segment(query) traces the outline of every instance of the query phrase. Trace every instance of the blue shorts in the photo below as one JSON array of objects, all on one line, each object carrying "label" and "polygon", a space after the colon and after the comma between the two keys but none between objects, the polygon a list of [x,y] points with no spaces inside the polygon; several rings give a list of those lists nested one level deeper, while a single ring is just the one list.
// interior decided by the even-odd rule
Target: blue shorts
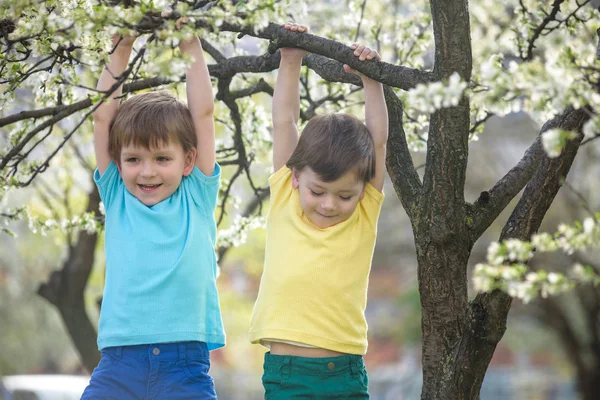
[{"label": "blue shorts", "polygon": [[201,342],[180,342],[145,345],[110,347],[102,350],[102,356],[99,364],[93,371],[89,386],[84,390],[81,400],[131,400],[135,399],[144,400],[153,400],[172,399],[176,400],[193,399],[217,399],[213,380],[209,373],[210,363],[209,352],[205,343]]}]

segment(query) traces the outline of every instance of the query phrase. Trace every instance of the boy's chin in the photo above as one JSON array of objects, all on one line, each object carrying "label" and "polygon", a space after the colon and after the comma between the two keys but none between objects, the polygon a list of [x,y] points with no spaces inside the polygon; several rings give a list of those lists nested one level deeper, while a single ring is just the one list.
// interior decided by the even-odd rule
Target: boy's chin
[{"label": "boy's chin", "polygon": [[166,195],[163,193],[156,193],[151,195],[143,193],[136,192],[134,196],[139,201],[143,204],[149,207],[157,204],[161,202],[170,196],[172,193]]},{"label": "boy's chin", "polygon": [[328,218],[320,215],[316,215],[312,218],[309,218],[312,223],[316,226],[321,229],[326,229],[336,225],[346,220],[338,217],[332,218]]},{"label": "boy's chin", "polygon": [[151,206],[153,206],[157,204],[164,199],[154,199],[144,198],[137,196],[135,196],[138,200],[139,201],[143,204],[150,207]]},{"label": "boy's chin", "polygon": [[153,206],[157,204],[163,200],[154,200],[142,199],[138,198],[139,201],[143,204],[150,207],[151,206]]}]

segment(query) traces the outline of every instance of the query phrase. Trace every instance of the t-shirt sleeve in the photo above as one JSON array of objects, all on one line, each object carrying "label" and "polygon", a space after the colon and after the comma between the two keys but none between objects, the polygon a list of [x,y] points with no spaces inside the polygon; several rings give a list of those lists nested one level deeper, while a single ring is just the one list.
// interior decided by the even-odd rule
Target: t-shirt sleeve
[{"label": "t-shirt sleeve", "polygon": [[214,171],[212,176],[207,176],[195,166],[191,173],[187,178],[194,203],[207,213],[212,214],[216,209],[220,184],[221,172],[221,168],[219,164],[215,163]]},{"label": "t-shirt sleeve", "polygon": [[362,207],[365,216],[369,222],[369,224],[375,231],[383,202],[384,198],[384,194],[378,190],[369,183],[365,184],[365,191],[363,199],[360,202],[360,206]]},{"label": "t-shirt sleeve", "polygon": [[292,171],[285,165],[268,178],[270,189],[270,205],[271,209],[277,208],[284,204],[288,201],[293,191],[291,180],[292,180]]},{"label": "t-shirt sleeve", "polygon": [[98,169],[95,170],[93,178],[98,188],[101,200],[104,204],[105,209],[109,209],[115,196],[119,190],[122,190],[123,183],[120,176],[117,166],[111,161],[103,174],[101,176]]}]

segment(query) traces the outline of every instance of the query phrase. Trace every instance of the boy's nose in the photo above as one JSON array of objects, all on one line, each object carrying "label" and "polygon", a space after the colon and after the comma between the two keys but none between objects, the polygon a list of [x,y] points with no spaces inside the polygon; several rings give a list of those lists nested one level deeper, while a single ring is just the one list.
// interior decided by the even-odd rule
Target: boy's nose
[{"label": "boy's nose", "polygon": [[335,208],[335,201],[330,196],[326,196],[321,206],[324,210],[334,210]]},{"label": "boy's nose", "polygon": [[144,164],[141,171],[141,176],[146,177],[151,177],[155,175],[154,170],[151,165],[147,164]]}]

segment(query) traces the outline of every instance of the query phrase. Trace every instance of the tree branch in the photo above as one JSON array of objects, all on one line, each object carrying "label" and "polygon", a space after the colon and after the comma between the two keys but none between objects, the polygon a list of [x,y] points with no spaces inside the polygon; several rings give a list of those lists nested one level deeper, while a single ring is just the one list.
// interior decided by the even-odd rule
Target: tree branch
[{"label": "tree branch", "polygon": [[550,22],[555,20],[557,15],[560,11],[560,6],[566,0],[554,0],[551,12],[546,16],[542,22],[534,31],[532,36],[529,41],[526,56],[521,58],[526,61],[530,61],[533,57],[533,51],[535,47],[535,41],[538,39],[542,32]]},{"label": "tree branch", "polygon": [[261,78],[253,85],[247,88],[235,91],[229,92],[232,99],[237,99],[254,95],[254,94],[263,92],[272,95],[274,90],[268,83]]},{"label": "tree branch", "polygon": [[[482,192],[470,211],[472,223],[471,239],[473,243],[478,239],[510,202],[522,189],[526,185],[537,170],[540,161],[544,154],[539,135],[531,146],[527,149],[521,160],[503,177],[489,190]],[[550,128],[546,125],[542,130],[540,134]]]},{"label": "tree branch", "polygon": [[537,170],[539,163],[545,155],[541,143],[541,135],[549,129],[559,128],[570,131],[576,131],[580,125],[582,116],[581,111],[569,108],[559,116],[547,122],[542,128],[539,135],[518,163],[488,191],[483,192],[476,201],[473,206],[471,214],[473,221],[471,235],[473,242],[477,240],[511,201],[525,186]]},{"label": "tree branch", "polygon": [[[274,70],[278,67],[279,61],[279,53],[275,54],[268,54],[261,56],[253,56],[233,57],[217,64],[213,64],[209,65],[209,71],[212,76],[217,77],[231,77],[238,73],[251,72],[269,72]],[[0,127],[31,118],[35,119],[51,115],[55,116],[63,112],[67,116],[91,106],[93,102],[89,99],[85,99],[69,105],[55,106],[42,109],[27,111],[22,111],[0,119]],[[131,93],[177,82],[159,77],[153,77],[139,80],[123,85],[123,94]],[[185,81],[184,77],[179,81]]]},{"label": "tree branch", "polygon": [[386,161],[386,166],[395,190],[407,213],[412,220],[414,216],[413,211],[418,201],[422,186],[419,176],[415,169],[407,143],[402,121],[403,115],[403,106],[400,100],[389,86],[384,86],[384,92],[388,111],[390,132],[387,144]]},{"label": "tree branch", "polygon": [[[336,41],[319,37],[308,33],[301,34],[287,30],[281,25],[271,23],[262,31],[255,33],[252,27],[245,27],[225,23],[220,27],[221,31],[237,32],[272,41],[271,51],[275,52],[276,48],[287,47],[295,47],[336,60],[343,64],[347,64],[351,67],[371,78],[385,84],[407,90],[414,87],[418,84],[432,81],[433,76],[431,72],[401,66],[397,66],[381,61],[359,61],[350,47]],[[200,28],[211,28],[206,21],[197,21],[196,26]]]},{"label": "tree branch", "polygon": [[250,162],[247,157],[246,149],[244,145],[243,139],[242,118],[235,98],[230,91],[231,77],[224,79],[219,79],[218,86],[218,90],[216,98],[224,103],[229,108],[231,117],[235,128],[233,133],[234,135],[233,139],[237,154],[237,158],[233,163],[239,166],[229,180],[229,183],[223,192],[220,215],[217,219],[217,225],[220,225],[226,213],[226,205],[232,186],[235,181],[244,171]]},{"label": "tree branch", "polygon": [[568,141],[560,156],[555,158],[543,157],[540,166],[525,190],[522,197],[505,226],[499,240],[504,240],[508,238],[516,238],[528,241],[531,235],[537,231],[546,212],[563,183],[570,169],[572,162],[576,155],[583,137],[581,130],[583,125],[589,118],[589,114],[583,109],[579,109],[568,114],[568,123],[572,131],[578,133],[576,138]]}]

